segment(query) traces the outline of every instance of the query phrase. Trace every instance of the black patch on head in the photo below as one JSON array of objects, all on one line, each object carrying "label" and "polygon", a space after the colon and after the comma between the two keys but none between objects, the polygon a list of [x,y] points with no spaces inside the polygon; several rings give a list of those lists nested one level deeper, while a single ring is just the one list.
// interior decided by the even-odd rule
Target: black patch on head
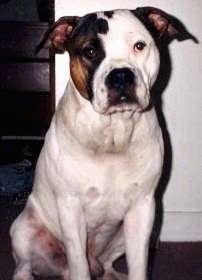
[{"label": "black patch on head", "polygon": [[107,33],[109,29],[107,20],[103,19],[104,18],[100,18],[96,20],[96,24],[97,32],[102,34],[106,34]]},{"label": "black patch on head", "polygon": [[109,18],[112,18],[114,13],[113,11],[107,11],[103,13],[105,14],[104,15]]},{"label": "black patch on head", "polygon": [[105,34],[107,33],[109,29],[107,20],[103,18],[98,18],[97,14],[96,13],[92,13],[85,16],[80,19],[77,25],[73,31],[71,35],[72,40],[74,37],[81,36],[97,35],[97,33]]},{"label": "black patch on head", "polygon": [[91,33],[94,33],[96,28],[95,27],[95,23],[97,19],[97,15],[96,13],[92,13],[85,16],[80,19],[77,25],[73,31],[71,35],[71,37],[72,39],[78,36],[87,36]]},{"label": "black patch on head", "polygon": [[159,36],[159,33],[154,26],[148,19],[148,18],[144,16],[145,15],[141,12],[142,11],[137,9],[135,10],[131,10],[131,13],[141,21],[142,23],[150,33],[154,40],[156,41]]}]

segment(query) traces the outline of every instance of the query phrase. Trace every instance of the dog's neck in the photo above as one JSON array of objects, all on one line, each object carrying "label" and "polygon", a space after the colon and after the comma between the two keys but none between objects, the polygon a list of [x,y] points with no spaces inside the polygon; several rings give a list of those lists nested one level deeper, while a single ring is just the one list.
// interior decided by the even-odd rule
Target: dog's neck
[{"label": "dog's neck", "polygon": [[68,129],[68,133],[71,133],[81,145],[94,152],[99,153],[97,152],[118,153],[125,152],[132,145],[128,145],[134,142],[136,146],[139,138],[143,141],[148,126],[142,123],[144,123],[146,113],[130,112],[121,112],[107,115],[96,113],[90,102],[82,97],[75,88],[72,81],[70,81],[67,86],[66,92],[63,97],[59,105],[61,108],[59,118],[68,125],[63,126]]}]

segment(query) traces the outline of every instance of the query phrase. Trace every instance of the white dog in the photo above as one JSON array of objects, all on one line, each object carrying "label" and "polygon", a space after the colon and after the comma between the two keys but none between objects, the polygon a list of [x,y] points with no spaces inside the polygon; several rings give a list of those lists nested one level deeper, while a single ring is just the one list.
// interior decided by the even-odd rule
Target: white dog
[{"label": "white dog", "polygon": [[[154,108],[150,101],[150,90],[158,75],[160,59],[157,43],[165,38],[178,36],[181,32],[172,17],[158,9],[147,7],[134,10],[120,10],[94,13],[81,17],[64,17],[58,20],[44,37],[56,50],[69,52],[71,77],[46,136],[44,145],[37,164],[33,190],[28,199],[25,209],[14,222],[10,231],[12,240],[13,254],[17,265],[13,278],[15,280],[32,280],[34,275],[57,275],[66,280],[88,280],[92,277],[107,280],[123,279],[121,274],[113,269],[112,262],[126,252],[130,280],[146,280],[148,246],[155,213],[154,193],[161,174],[164,154],[162,135]],[[184,32],[183,36],[189,36]]]}]

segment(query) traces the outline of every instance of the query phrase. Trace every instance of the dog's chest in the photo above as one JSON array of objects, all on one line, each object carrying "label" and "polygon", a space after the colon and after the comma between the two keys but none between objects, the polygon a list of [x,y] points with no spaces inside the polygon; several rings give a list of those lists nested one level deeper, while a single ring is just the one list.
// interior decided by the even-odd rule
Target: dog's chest
[{"label": "dog's chest", "polygon": [[88,181],[86,181],[81,193],[80,196],[81,201],[88,227],[91,228],[97,228],[105,224],[111,224],[115,225],[119,223],[124,217],[128,209],[133,202],[137,196],[140,190],[138,184],[133,176],[132,168],[123,162],[116,164],[114,160],[111,166],[106,167],[102,170],[101,168],[93,171],[93,169]]},{"label": "dog's chest", "polygon": [[[134,198],[133,189],[132,191],[133,185],[126,190],[121,192],[117,192],[112,189],[108,192],[102,193],[94,187],[90,187],[87,192],[83,200],[83,207],[87,224],[89,228],[98,228],[105,224],[110,224],[115,226],[122,221],[131,203]],[[134,187],[135,189],[135,184]]]}]

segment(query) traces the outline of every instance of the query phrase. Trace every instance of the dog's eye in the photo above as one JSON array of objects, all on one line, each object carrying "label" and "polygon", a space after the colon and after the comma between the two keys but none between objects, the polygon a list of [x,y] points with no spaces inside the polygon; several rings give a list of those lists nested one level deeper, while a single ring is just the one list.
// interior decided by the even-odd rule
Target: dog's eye
[{"label": "dog's eye", "polygon": [[84,54],[88,59],[92,59],[96,58],[97,54],[97,53],[96,49],[92,46],[88,46],[90,47],[86,47],[84,50]]},{"label": "dog's eye", "polygon": [[146,46],[146,43],[142,41],[137,41],[139,42],[136,42],[134,46],[134,50],[137,52],[143,51]]}]

